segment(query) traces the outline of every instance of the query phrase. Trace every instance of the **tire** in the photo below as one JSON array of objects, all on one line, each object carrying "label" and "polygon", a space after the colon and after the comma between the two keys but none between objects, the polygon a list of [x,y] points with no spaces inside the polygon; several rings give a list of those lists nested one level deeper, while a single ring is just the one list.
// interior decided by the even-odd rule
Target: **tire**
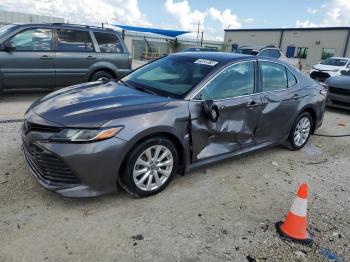
[{"label": "tire", "polygon": [[294,151],[299,150],[305,146],[309,139],[311,135],[313,128],[313,120],[311,115],[307,112],[303,112],[297,117],[292,126],[290,132],[289,136],[285,144],[287,148]]},{"label": "tire", "polygon": [[92,82],[97,81],[110,80],[116,78],[113,75],[105,71],[98,71],[96,72],[91,76],[90,81]]},{"label": "tire", "polygon": [[[155,138],[150,138],[142,142],[138,145],[127,155],[125,167],[121,176],[121,186],[129,193],[138,197],[147,197],[158,193],[167,187],[174,177],[177,171],[179,158],[176,147],[172,141],[164,137],[153,137]],[[154,157],[158,154],[158,159]]]}]

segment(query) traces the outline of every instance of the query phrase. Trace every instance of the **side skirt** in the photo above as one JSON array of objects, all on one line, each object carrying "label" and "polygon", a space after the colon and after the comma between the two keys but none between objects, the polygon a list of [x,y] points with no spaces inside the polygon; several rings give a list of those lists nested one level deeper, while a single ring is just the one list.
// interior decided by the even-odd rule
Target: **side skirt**
[{"label": "side skirt", "polygon": [[202,167],[234,157],[243,155],[263,149],[277,146],[282,144],[285,140],[286,139],[282,139],[282,140],[273,141],[271,142],[267,142],[249,147],[245,148],[229,153],[216,156],[197,162],[191,164],[187,166],[186,170],[187,172],[192,171],[198,168]]}]

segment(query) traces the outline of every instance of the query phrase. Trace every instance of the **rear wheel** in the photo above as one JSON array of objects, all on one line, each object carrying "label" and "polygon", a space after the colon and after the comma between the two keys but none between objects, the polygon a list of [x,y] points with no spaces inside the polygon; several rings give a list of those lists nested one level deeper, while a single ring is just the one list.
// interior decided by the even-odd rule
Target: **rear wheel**
[{"label": "rear wheel", "polygon": [[122,184],[128,192],[134,195],[144,197],[155,194],[165,189],[174,177],[178,167],[178,153],[173,142],[166,138],[151,138],[146,140],[132,150],[127,158],[127,162],[122,177]]},{"label": "rear wheel", "polygon": [[297,118],[293,124],[287,141],[287,147],[292,150],[299,150],[305,146],[309,139],[313,128],[313,121],[311,115],[307,112],[302,112]]},{"label": "rear wheel", "polygon": [[91,77],[90,81],[105,81],[109,80],[114,79],[114,76],[111,74],[105,71],[97,71],[99,72],[95,72]]}]

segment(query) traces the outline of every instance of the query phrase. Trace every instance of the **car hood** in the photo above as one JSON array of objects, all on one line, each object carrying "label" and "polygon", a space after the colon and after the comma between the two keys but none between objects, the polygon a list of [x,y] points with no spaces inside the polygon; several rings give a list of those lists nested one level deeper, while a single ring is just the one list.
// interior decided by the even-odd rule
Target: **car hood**
[{"label": "car hood", "polygon": [[76,127],[98,127],[110,120],[127,116],[146,113],[169,102],[172,99],[136,90],[120,84],[114,81],[111,81],[106,83],[98,82],[89,83],[77,85],[61,89],[50,94],[34,102],[28,111],[32,111],[41,117],[51,122],[54,122],[61,126]]},{"label": "car hood", "polygon": [[316,64],[315,66],[314,64],[314,69],[325,71],[329,71],[339,69],[344,69],[344,66],[334,66],[330,65]]},{"label": "car hood", "polygon": [[342,75],[340,76],[336,76],[328,78],[325,80],[325,84],[329,86],[346,89],[350,89],[350,76]]}]

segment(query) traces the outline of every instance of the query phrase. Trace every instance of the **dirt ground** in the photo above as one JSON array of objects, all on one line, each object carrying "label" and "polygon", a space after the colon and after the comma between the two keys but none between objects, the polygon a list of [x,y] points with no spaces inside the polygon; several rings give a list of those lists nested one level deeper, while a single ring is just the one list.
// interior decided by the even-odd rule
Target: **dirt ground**
[{"label": "dirt ground", "polygon": [[[166,190],[155,196],[144,199],[136,199],[123,192],[97,198],[83,199],[67,199],[45,190],[37,183],[25,166],[20,149],[20,123],[0,123],[0,262],[17,261],[287,261],[350,261],[350,137],[332,138],[313,136],[307,146],[299,152],[292,152],[282,148],[269,149],[219,163],[176,178]],[[308,212],[310,232],[314,235],[315,244],[311,248],[281,240],[274,227],[275,222],[283,220],[291,205],[299,182],[306,181],[310,188]],[[316,133],[323,134],[350,134],[350,115],[347,111],[327,110],[324,124]]]}]

